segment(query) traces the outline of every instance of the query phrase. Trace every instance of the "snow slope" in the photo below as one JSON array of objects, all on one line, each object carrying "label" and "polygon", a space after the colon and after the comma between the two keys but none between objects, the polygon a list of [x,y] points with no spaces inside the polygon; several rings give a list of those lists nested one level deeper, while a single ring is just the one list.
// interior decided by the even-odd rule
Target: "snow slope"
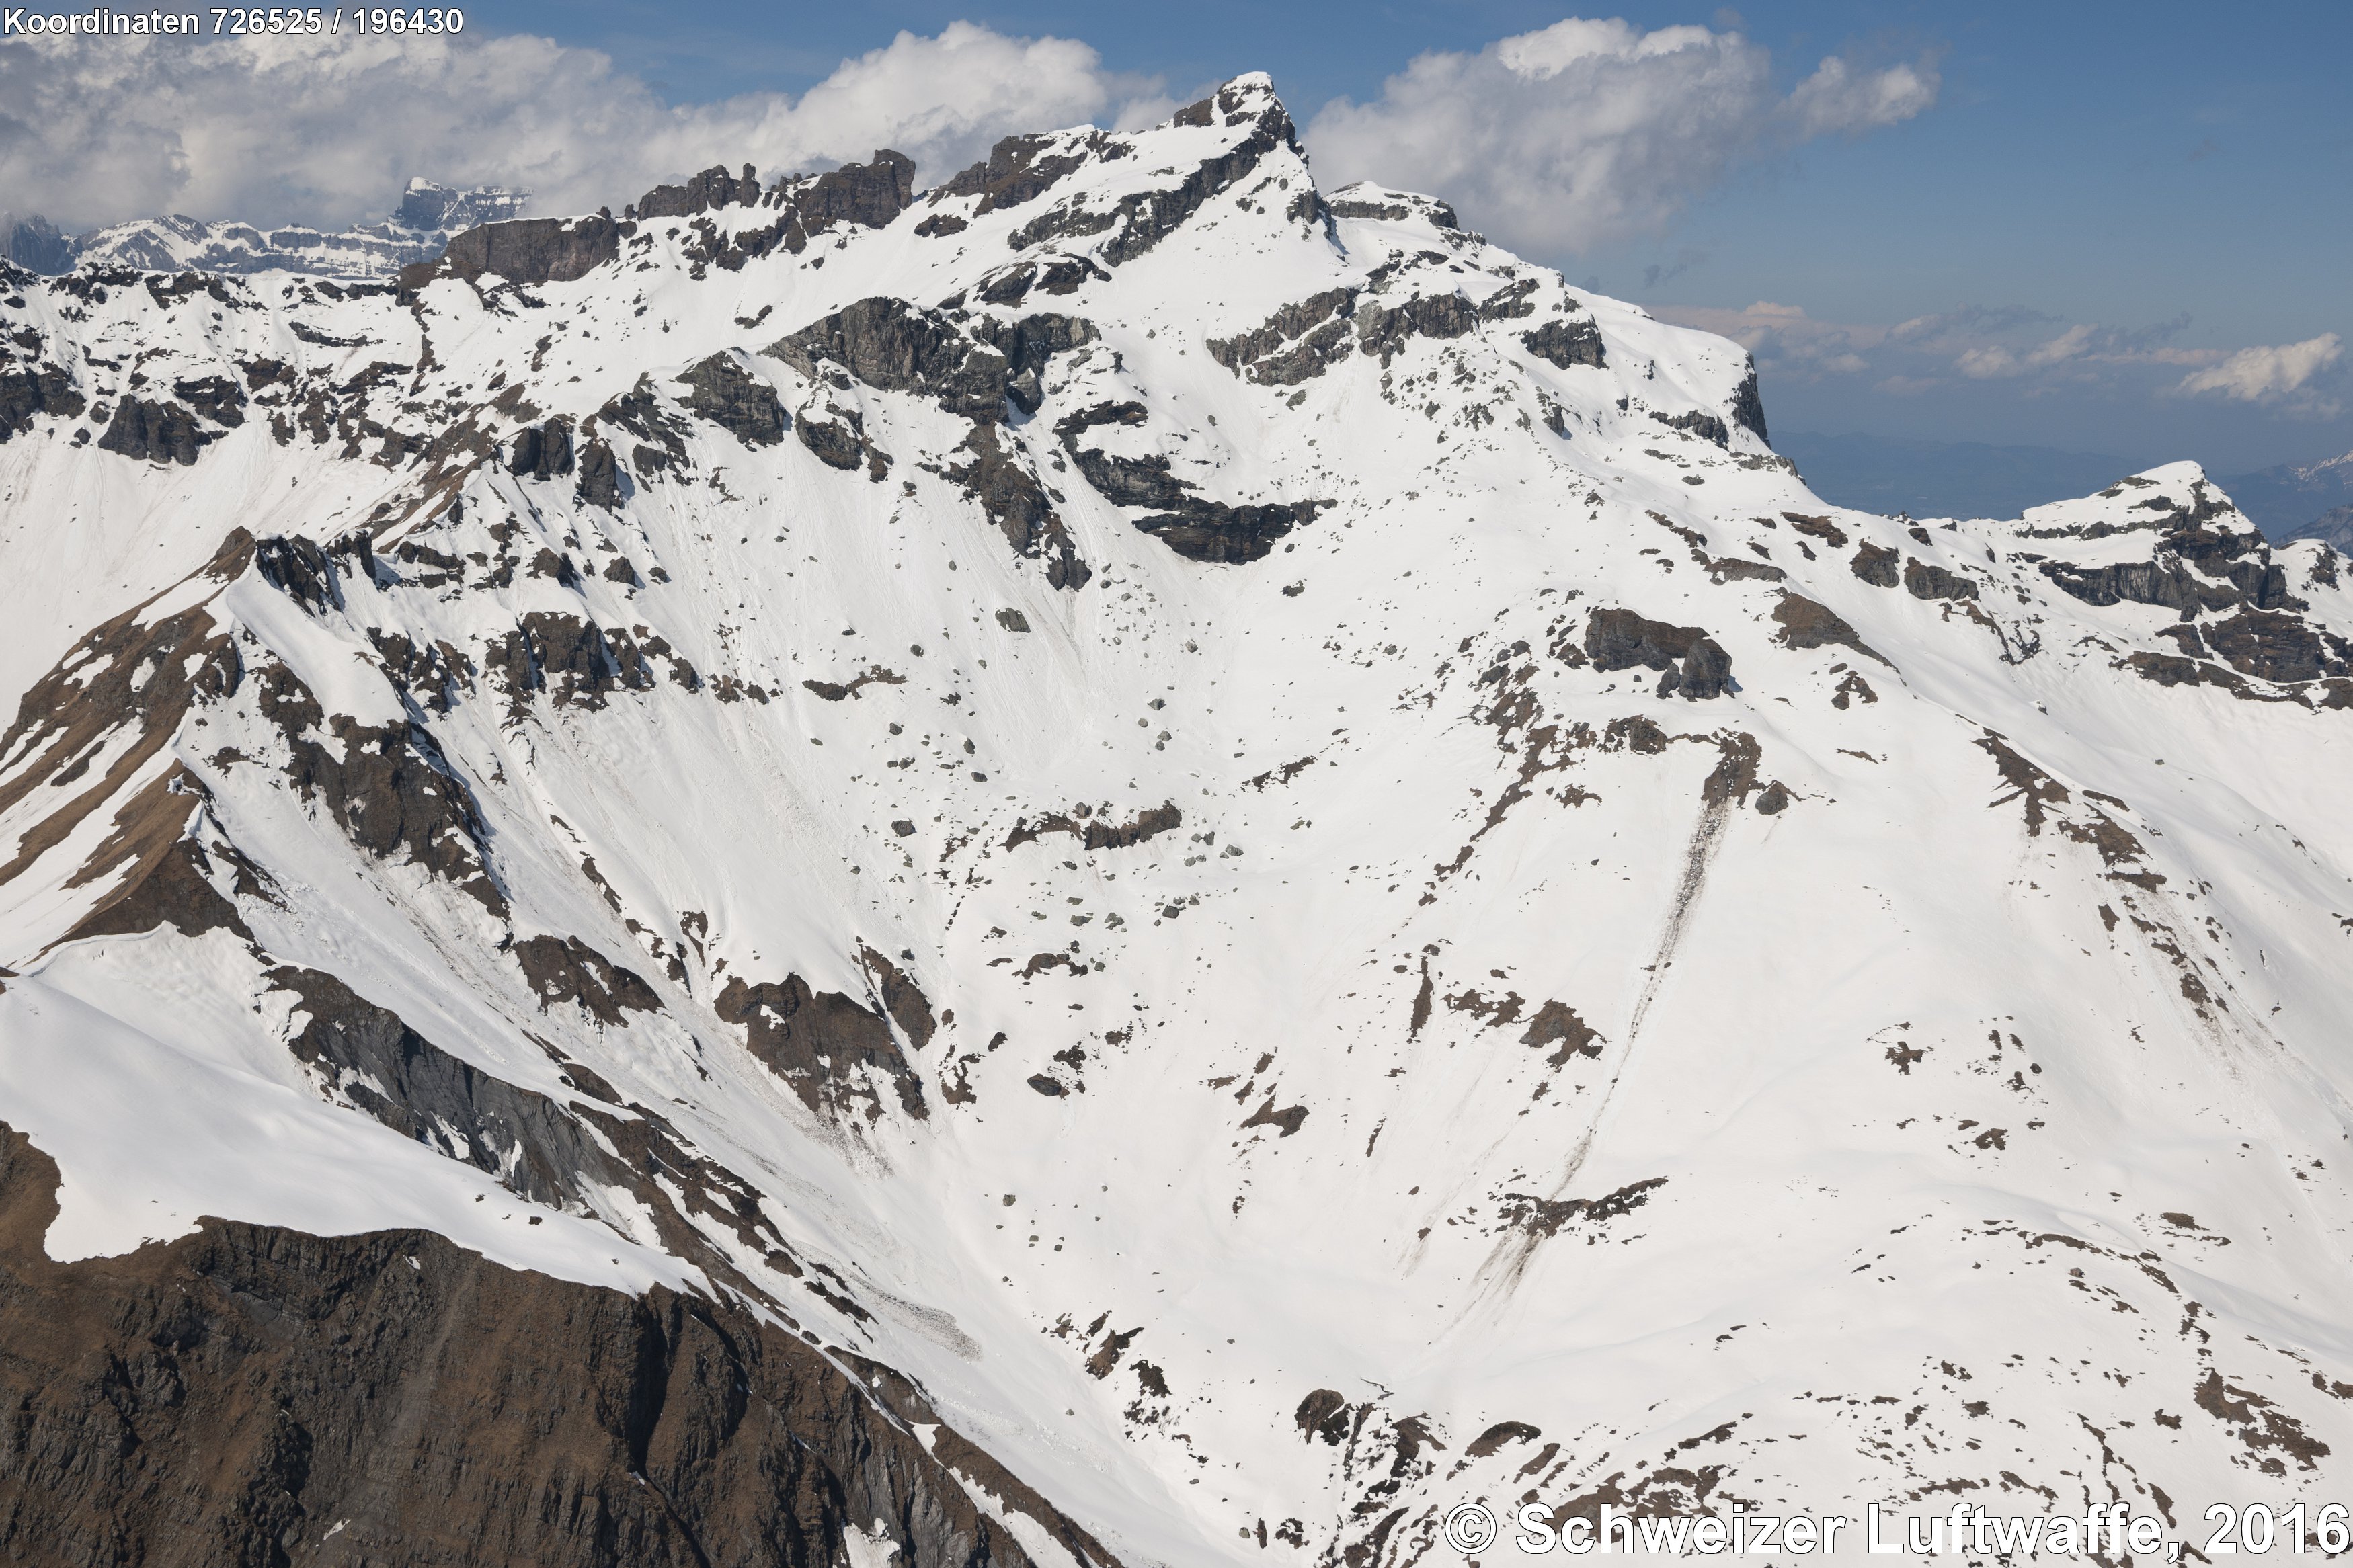
[{"label": "snow slope", "polygon": [[732,1294],[916,1381],[938,1415],[1131,1562],[1418,1560],[1455,1500],[1936,1511],[1949,1490],[2010,1512],[2120,1499],[2191,1523],[2210,1501],[2337,1500],[2353,1421],[2347,770],[2353,604],[2325,545],[2269,546],[2191,464],[2010,521],[1898,521],[1826,507],[1771,450],[1746,356],[1504,253],[1430,198],[1363,187],[1322,194],[1265,78],[1244,76],[1154,131],[1025,138],[926,194],[889,162],[765,186],[715,170],[611,220],[509,226],[393,284],[9,272],[0,323],[0,668],[21,707],[0,764],[0,1113],[65,1171],[53,1257],[119,1252],[216,1215],[329,1234],[422,1225],[509,1265],[634,1291],[655,1280]]}]

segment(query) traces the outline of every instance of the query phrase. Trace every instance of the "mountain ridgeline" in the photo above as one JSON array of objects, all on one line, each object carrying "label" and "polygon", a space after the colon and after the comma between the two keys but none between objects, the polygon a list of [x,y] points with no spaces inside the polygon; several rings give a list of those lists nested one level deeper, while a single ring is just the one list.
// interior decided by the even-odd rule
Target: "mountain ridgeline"
[{"label": "mountain ridgeline", "polygon": [[1148,130],[1026,134],[928,189],[900,154],[783,179],[724,165],[600,214],[492,221],[373,279],[84,258],[69,272],[0,272],[0,1552],[97,1563],[1396,1565],[1453,1559],[1440,1521],[1466,1499],[1572,1515],[2129,1508],[2191,1524],[2210,1502],[2341,1501],[2352,1441],[2352,838],[2338,783],[2353,722],[2353,584],[2327,542],[2270,542],[2194,464],[2154,468],[2014,520],[1917,522],[1824,504],[1775,449],[1748,356],[1511,256],[1429,195],[1321,186],[1267,79],[1249,76]]}]

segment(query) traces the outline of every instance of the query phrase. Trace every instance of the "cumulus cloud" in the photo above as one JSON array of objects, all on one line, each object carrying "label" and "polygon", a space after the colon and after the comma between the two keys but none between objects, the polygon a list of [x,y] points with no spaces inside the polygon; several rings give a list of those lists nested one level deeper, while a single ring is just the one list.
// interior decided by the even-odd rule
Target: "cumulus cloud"
[{"label": "cumulus cloud", "polygon": [[1805,137],[1856,132],[1889,126],[1912,119],[1934,105],[1940,84],[1936,74],[1925,62],[1918,66],[1900,64],[1876,71],[1859,71],[1841,58],[1830,56],[1791,96],[1786,107]]},{"label": "cumulus cloud", "polygon": [[1977,379],[2015,376],[2060,364],[2087,354],[2099,330],[2090,324],[2078,323],[2057,336],[2018,354],[2004,345],[1983,345],[1967,350],[1954,363],[1963,375]]},{"label": "cumulus cloud", "polygon": [[2084,372],[2095,367],[2128,364],[2204,364],[2221,357],[2219,351],[2176,349],[2168,342],[2188,327],[2191,318],[2185,312],[2170,321],[2135,330],[2080,322],[2041,343],[2019,351],[2003,344],[1981,344],[1962,350],[1953,363],[1963,375],[1974,379],[2012,378],[2071,364]]},{"label": "cumulus cloud", "polygon": [[1321,183],[1333,185],[1358,179],[1442,194],[1473,224],[1512,246],[1553,252],[1576,251],[1659,227],[1697,193],[1721,181],[1739,162],[1826,135],[1862,133],[1912,118],[1934,104],[1939,81],[1929,60],[1869,70],[1832,56],[1786,97],[1773,85],[1769,52],[1738,33],[1683,25],[1646,32],[1621,20],[1571,19],[1492,44],[1478,53],[1432,52],[1418,57],[1369,103],[1339,99],[1316,115],[1307,132]]},{"label": "cumulus cloud", "polygon": [[2205,368],[2192,372],[2181,380],[2177,390],[2189,395],[2214,395],[2236,401],[2264,403],[2311,399],[2314,382],[2337,366],[2342,357],[2342,343],[2336,333],[2328,333],[2287,345],[2252,347],[2239,351]]},{"label": "cumulus cloud", "polygon": [[1057,37],[1018,38],[960,21],[931,37],[901,32],[891,44],[849,60],[798,98],[757,92],[710,104],[670,107],[605,54],[534,36],[226,39],[189,46],[172,40],[26,37],[0,44],[0,190],[18,210],[41,211],[69,229],[161,213],[337,226],[382,215],[412,174],[454,183],[529,186],[540,212],[580,211],[631,200],[653,184],[716,163],[754,163],[765,174],[829,166],[892,145],[914,158],[927,179],[973,160],[1001,134],[1160,110],[1159,83],[1109,72],[1088,44]]}]

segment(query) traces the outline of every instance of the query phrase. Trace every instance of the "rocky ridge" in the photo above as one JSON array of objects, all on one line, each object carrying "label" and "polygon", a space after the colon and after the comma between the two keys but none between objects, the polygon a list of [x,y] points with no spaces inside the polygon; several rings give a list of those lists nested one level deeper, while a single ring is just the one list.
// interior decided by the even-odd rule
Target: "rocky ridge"
[{"label": "rocky ridge", "polygon": [[[1431,198],[1362,186],[1324,194],[1265,79],[1242,77],[1153,131],[1027,135],[928,192],[898,155],[777,182],[721,166],[607,215],[492,224],[383,283],[84,268],[0,276],[0,619],[16,721],[0,739],[1,1312],[79,1325],[0,1350],[44,1484],[5,1493],[16,1538],[229,1540],[238,1552],[454,1561],[412,1522],[437,1482],[386,1488],[350,1454],[411,1453],[522,1560],[1303,1561],[1416,1562],[1461,1498],[1651,1510],[2122,1501],[2192,1520],[2209,1500],[2326,1500],[2353,1427],[2345,1323],[2348,840],[2329,783],[2353,699],[2353,616],[2334,550],[2269,542],[2189,464],[2013,520],[1895,520],[1825,507],[1773,450],[1747,357],[1501,252]],[[100,1356],[111,1408],[149,1457],[195,1441],[237,1458],[170,1506],[121,1500],[178,1469],[67,1465]],[[382,1405],[334,1412],[307,1391],[353,1368],[385,1380]]]}]

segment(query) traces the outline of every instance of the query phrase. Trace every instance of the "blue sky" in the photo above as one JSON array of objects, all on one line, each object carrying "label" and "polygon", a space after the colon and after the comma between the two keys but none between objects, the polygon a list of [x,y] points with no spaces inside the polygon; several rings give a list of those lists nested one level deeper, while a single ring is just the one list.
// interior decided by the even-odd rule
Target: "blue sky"
[{"label": "blue sky", "polygon": [[[735,0],[480,0],[459,47],[388,47],[328,79],[298,51],[217,47],[141,58],[0,42],[0,207],[47,212],[72,228],[156,213],[338,224],[385,211],[406,175],[530,185],[546,211],[622,202],[649,184],[718,160],[818,167],[892,142],[936,178],[1006,132],[1083,120],[1134,121],[1245,69],[1271,72],[1326,179],[1367,175],[1446,195],[1471,224],[1587,285],[1750,344],[1777,428],[2049,446],[2152,462],[2188,455],[2224,474],[2353,449],[2353,5],[1773,4],[1731,9],[1651,3],[1578,10],[1507,0],[1415,4],[779,5]],[[1563,22],[1623,16],[1618,33]]]}]

